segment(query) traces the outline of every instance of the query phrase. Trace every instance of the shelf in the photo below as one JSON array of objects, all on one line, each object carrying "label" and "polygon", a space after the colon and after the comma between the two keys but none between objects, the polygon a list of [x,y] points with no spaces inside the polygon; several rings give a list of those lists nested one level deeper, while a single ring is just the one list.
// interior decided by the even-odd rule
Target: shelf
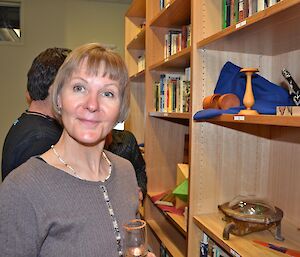
[{"label": "shelf", "polygon": [[169,57],[154,64],[149,67],[149,70],[154,71],[163,71],[170,70],[174,71],[174,69],[182,70],[183,69],[190,66],[190,59],[191,47],[188,47],[173,55],[169,56]]},{"label": "shelf", "polygon": [[155,18],[150,21],[150,26],[165,27],[181,27],[182,25],[186,25],[190,24],[191,10],[191,0],[173,0],[169,5],[169,6],[161,11]]},{"label": "shelf", "polygon": [[[155,208],[159,210],[159,212],[163,214],[166,218],[176,229],[178,231],[185,237],[187,236],[187,230],[184,218],[184,216],[164,211],[159,208],[153,202],[153,206],[155,206]],[[156,193],[152,192],[148,192],[149,199],[151,199],[152,196],[159,194],[159,192]]]},{"label": "shelf", "polygon": [[131,82],[144,82],[145,78],[145,70],[141,71],[131,76],[129,77],[131,78],[129,78]]},{"label": "shelf", "polygon": [[229,253],[232,253],[232,250],[237,253],[241,256],[262,256],[266,257],[283,256],[288,256],[284,254],[277,251],[266,248],[267,247],[260,246],[254,243],[253,240],[258,240],[266,242],[296,250],[300,250],[300,244],[299,240],[300,236],[300,232],[297,228],[286,222],[282,222],[282,233],[285,238],[284,243],[274,239],[273,235],[267,230],[259,232],[252,233],[241,237],[230,235],[230,240],[223,240],[222,235],[225,223],[222,219],[223,215],[219,213],[214,213],[212,214],[207,214],[194,217],[194,223],[205,233],[213,240],[222,247]]},{"label": "shelf", "polygon": [[201,122],[206,122],[215,123],[220,125],[223,123],[247,124],[267,125],[271,126],[290,127],[300,127],[300,117],[285,116],[267,115],[248,115],[250,116],[238,115],[224,114],[222,115],[214,118],[198,121]]},{"label": "shelf", "polygon": [[137,50],[144,50],[145,48],[145,28],[142,28],[141,30],[133,40],[127,45],[127,49],[130,50],[132,49]]},{"label": "shelf", "polygon": [[231,26],[198,42],[196,47],[201,48],[223,51],[241,52],[270,55],[276,55],[298,49],[300,48],[300,0],[284,0],[270,7],[247,18],[243,21],[237,24]]},{"label": "shelf", "polygon": [[158,238],[160,242],[162,242],[164,246],[165,246],[172,256],[177,257],[184,257],[184,256],[174,243],[169,239],[167,235],[165,235],[158,224],[153,220],[148,220],[147,223],[150,228],[154,233],[157,238]]},{"label": "shelf", "polygon": [[184,218],[184,216],[179,215],[167,212],[168,213],[165,213],[167,217],[177,228],[186,238],[187,235],[187,229],[186,224]]},{"label": "shelf", "polygon": [[172,118],[189,119],[191,115],[191,114],[187,112],[182,113],[178,113],[172,112],[173,113],[163,112],[150,112],[149,115],[153,117],[163,117]]},{"label": "shelf", "polygon": [[125,16],[130,17],[140,17],[145,18],[146,16],[146,1],[144,0],[133,0],[127,12],[126,12]]}]

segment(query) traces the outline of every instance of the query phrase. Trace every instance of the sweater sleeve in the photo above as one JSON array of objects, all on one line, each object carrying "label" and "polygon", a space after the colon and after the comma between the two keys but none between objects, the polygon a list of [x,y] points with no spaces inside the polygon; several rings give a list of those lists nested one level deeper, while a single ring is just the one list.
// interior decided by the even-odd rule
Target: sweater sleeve
[{"label": "sweater sleeve", "polygon": [[17,184],[13,183],[11,180],[7,179],[0,185],[0,253],[1,257],[34,257],[38,255],[38,242],[37,238],[38,230],[37,221],[34,208],[24,193],[22,193]]}]

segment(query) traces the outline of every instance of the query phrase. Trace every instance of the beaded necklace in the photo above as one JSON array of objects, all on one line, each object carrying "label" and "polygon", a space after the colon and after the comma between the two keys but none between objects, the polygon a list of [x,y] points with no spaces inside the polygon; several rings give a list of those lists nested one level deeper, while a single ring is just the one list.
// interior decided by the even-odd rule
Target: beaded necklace
[{"label": "beaded necklace", "polygon": [[[55,148],[54,145],[51,145],[51,149],[52,149],[55,155],[61,163],[65,165],[68,169],[72,171],[73,175],[74,176],[80,179],[82,179],[76,172],[74,168],[65,161],[60,155]],[[112,165],[110,161],[106,155],[105,152],[102,152],[102,155],[105,161],[108,163],[109,167],[109,173],[107,177],[106,177],[104,181],[105,181],[110,177],[112,169]]]},{"label": "beaded necklace", "polygon": [[[116,219],[112,205],[110,201],[107,189],[105,185],[100,185],[101,190],[103,194],[104,199],[109,212],[110,216],[111,217],[115,235],[117,246],[118,256],[123,257],[123,252],[121,242],[121,235],[118,223]],[[51,145],[51,148],[56,156],[60,162],[64,164],[68,169],[72,171],[73,175],[74,176],[80,179],[82,179],[76,172],[74,168],[70,165],[64,161],[64,160],[56,150],[54,146],[55,145]],[[109,167],[109,173],[107,177],[106,177],[104,181],[105,181],[110,177],[112,169],[112,165],[110,161],[106,155],[105,152],[102,152],[102,155],[106,162],[108,163]]]}]

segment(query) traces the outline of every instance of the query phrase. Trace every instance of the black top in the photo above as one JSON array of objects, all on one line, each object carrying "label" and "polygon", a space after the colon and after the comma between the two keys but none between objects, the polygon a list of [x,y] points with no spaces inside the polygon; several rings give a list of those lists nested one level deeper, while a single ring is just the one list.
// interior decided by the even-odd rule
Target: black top
[{"label": "black top", "polygon": [[130,131],[122,130],[117,130],[113,129],[112,132],[112,142],[106,149],[130,161],[132,164],[135,170],[138,185],[141,189],[144,196],[144,198],[147,191],[147,178],[145,168],[145,162],[138,145],[135,137]]},{"label": "black top", "polygon": [[14,122],[9,131],[5,139],[3,147],[2,156],[2,180],[14,169],[23,163],[27,160],[32,156],[39,155],[45,152],[49,149],[51,145],[56,143],[60,137],[62,129],[58,122],[54,119],[48,116],[37,113],[31,112],[25,112]]}]

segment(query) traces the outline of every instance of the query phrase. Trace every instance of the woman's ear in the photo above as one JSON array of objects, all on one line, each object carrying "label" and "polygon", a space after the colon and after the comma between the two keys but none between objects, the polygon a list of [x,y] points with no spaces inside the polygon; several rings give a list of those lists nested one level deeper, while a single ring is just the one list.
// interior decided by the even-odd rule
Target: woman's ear
[{"label": "woman's ear", "polygon": [[61,100],[60,94],[59,96],[58,94],[56,103],[57,107],[58,113],[61,114],[62,105]]},{"label": "woman's ear", "polygon": [[61,97],[59,94],[57,97],[57,105],[58,109],[61,109],[62,107],[61,101]]}]

